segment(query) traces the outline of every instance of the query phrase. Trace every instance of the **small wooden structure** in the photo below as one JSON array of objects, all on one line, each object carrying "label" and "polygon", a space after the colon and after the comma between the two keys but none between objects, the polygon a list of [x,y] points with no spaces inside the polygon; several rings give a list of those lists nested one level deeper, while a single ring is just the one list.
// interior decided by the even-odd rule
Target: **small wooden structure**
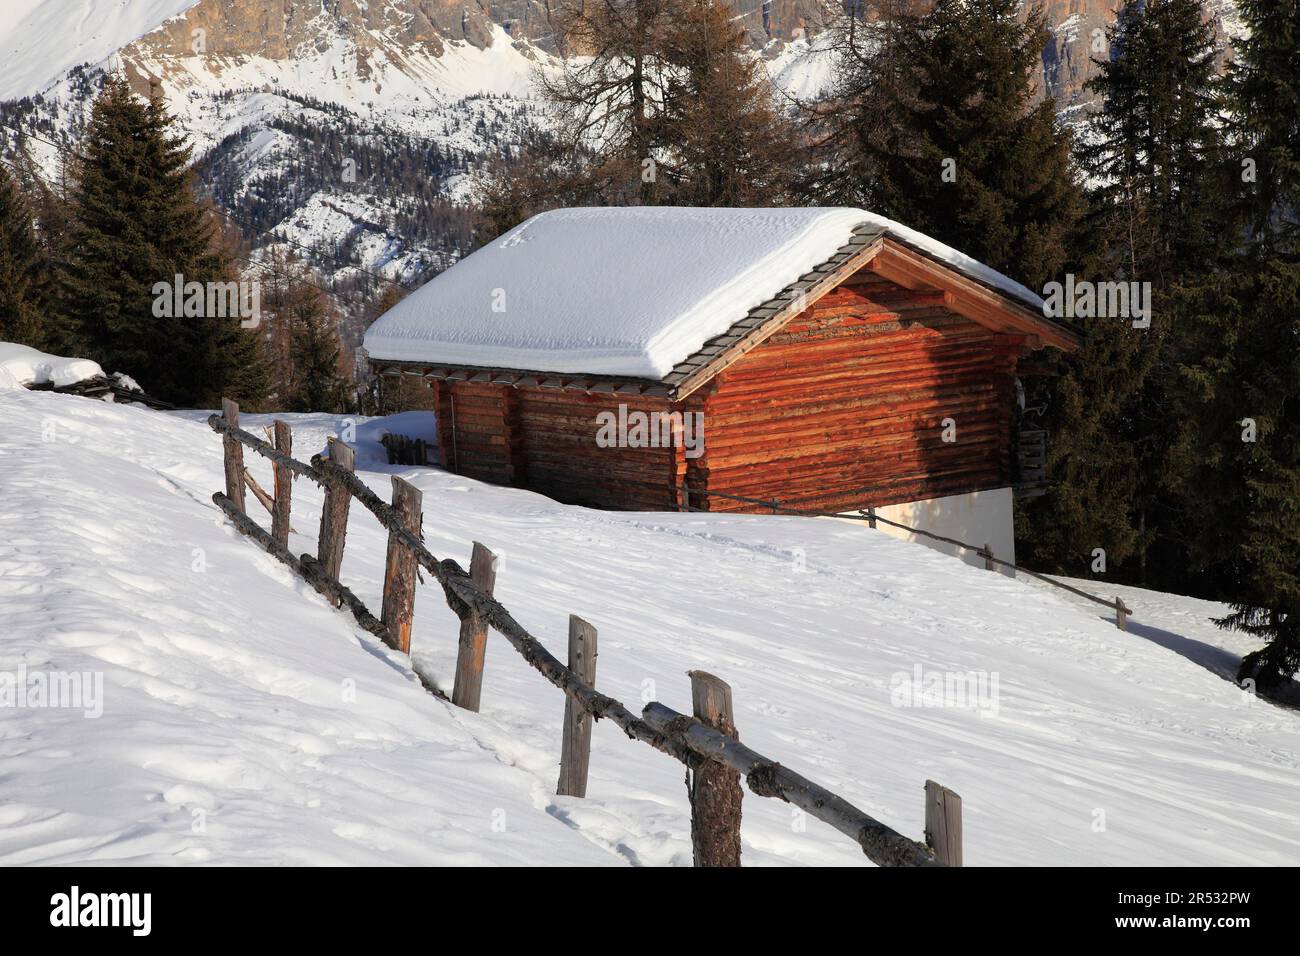
[{"label": "small wooden structure", "polygon": [[[561,501],[617,509],[763,510],[738,498],[775,499],[822,511],[912,502],[1009,486],[1013,480],[1016,363],[1035,348],[1077,348],[1079,332],[1042,314],[1031,294],[956,254],[947,258],[874,220],[857,227],[848,243],[811,271],[781,286],[657,379],[440,363],[436,340],[402,358],[371,358],[372,369],[391,383],[410,376],[428,383],[430,404],[438,413],[438,459],[444,468],[482,480],[530,488]],[[647,447],[606,447],[597,440],[600,414],[646,415],[679,438]],[[693,454],[681,437],[693,413],[703,425],[703,453]],[[575,261],[571,281],[581,290],[586,272],[600,276],[599,265]],[[438,296],[438,278],[416,296]]]}]

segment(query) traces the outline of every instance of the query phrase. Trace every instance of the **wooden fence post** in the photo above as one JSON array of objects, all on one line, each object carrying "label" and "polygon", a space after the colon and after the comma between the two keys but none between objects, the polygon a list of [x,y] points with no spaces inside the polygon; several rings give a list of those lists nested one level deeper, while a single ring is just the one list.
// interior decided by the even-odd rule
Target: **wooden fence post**
[{"label": "wooden fence post", "polygon": [[989,571],[997,571],[997,566],[994,560],[994,554],[990,544],[986,542],[982,552],[985,562],[985,569]]},{"label": "wooden fence post", "polygon": [[1127,623],[1128,615],[1131,614],[1131,609],[1127,607],[1120,597],[1115,596],[1116,624],[1117,628],[1123,631],[1127,631]]},{"label": "wooden fence post", "polygon": [[[244,469],[242,446],[238,440],[228,433],[223,433],[223,445],[226,495],[240,512],[245,512]],[[239,405],[230,399],[222,398],[222,415],[228,426],[236,429],[239,425]]]},{"label": "wooden fence post", "polygon": [[925,782],[925,841],[934,853],[937,860],[941,865],[962,867],[962,834],[961,799],[959,795],[931,780]]},{"label": "wooden fence post", "polygon": [[[556,794],[585,797],[587,786],[590,756],[590,746],[593,720],[591,715],[566,695],[559,780]],[[581,681],[591,687],[595,686],[597,647],[597,631],[591,624],[574,615],[570,615],[568,665]]]},{"label": "wooden fence post", "polygon": [[[737,867],[741,865],[741,845],[740,834],[742,793],[739,774],[722,763],[710,760],[690,774],[689,794],[692,811],[692,838],[694,865],[698,867]],[[735,739],[739,739],[734,720],[731,689],[724,681],[703,671],[690,671],[694,717]]]},{"label": "wooden fence post", "polygon": [[877,521],[876,510],[873,506],[869,506],[867,510],[868,525],[870,529],[877,529]]},{"label": "wooden fence post", "polygon": [[[452,699],[453,704],[475,712],[479,712],[487,637],[487,624],[471,608],[461,620],[455,676]],[[479,542],[474,542],[470,566],[470,577],[486,594],[493,594],[495,579],[495,555]]]},{"label": "wooden fence post", "polygon": [[[273,464],[274,484],[274,493],[272,517],[272,538],[283,546],[287,546],[290,527],[291,495],[293,475],[287,466],[277,462]],[[286,456],[292,456],[292,432],[290,426],[284,421],[274,420],[274,448]]]},{"label": "wooden fence post", "polygon": [[684,512],[690,512],[690,489],[687,481],[684,477],[680,483],[679,497],[680,497],[678,510]]},{"label": "wooden fence post", "polygon": [[[344,549],[351,493],[347,486],[341,482],[331,482],[326,485],[318,541],[318,560],[326,575],[335,580],[339,580]],[[328,438],[328,457],[332,463],[349,472],[355,471],[355,450],[337,437]]]},{"label": "wooden fence post", "polygon": [[[416,555],[394,535],[390,533],[388,543],[382,609],[382,620],[388,630],[391,646],[409,655],[418,562]],[[393,476],[393,506],[405,530],[417,538],[421,538],[422,512],[422,492],[400,478]]]}]

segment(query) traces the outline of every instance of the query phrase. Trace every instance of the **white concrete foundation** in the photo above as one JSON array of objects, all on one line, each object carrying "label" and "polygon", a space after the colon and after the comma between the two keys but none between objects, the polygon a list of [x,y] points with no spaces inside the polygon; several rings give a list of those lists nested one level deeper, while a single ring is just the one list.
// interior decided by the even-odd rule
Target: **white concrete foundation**
[{"label": "white concrete foundation", "polygon": [[[1014,533],[1013,492],[1010,487],[1001,488],[887,506],[877,509],[877,514],[884,518],[978,546],[989,544],[995,557],[1015,563]],[[880,523],[878,529],[894,536],[921,544],[960,558],[969,564],[983,569],[985,560],[976,553]],[[1014,577],[1013,569],[999,567],[1001,572]]]}]

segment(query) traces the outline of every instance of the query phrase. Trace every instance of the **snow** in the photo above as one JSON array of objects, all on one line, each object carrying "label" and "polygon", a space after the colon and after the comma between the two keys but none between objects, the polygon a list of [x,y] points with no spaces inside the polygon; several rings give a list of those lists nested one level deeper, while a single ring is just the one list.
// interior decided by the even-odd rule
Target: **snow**
[{"label": "snow", "polygon": [[[231,528],[209,499],[223,484],[219,438],[190,414],[170,415],[43,392],[0,392],[0,621],[0,673],[60,670],[102,674],[102,717],[67,709],[10,708],[0,721],[6,780],[0,812],[0,863],[405,863],[689,865],[689,815],[680,765],[601,722],[595,727],[588,799],[555,797],[563,698],[495,635],[489,640],[482,714],[464,713],[422,691],[408,666]],[[788,517],[591,511],[431,469],[367,465],[358,474],[385,498],[396,473],[422,488],[425,538],[433,553],[466,562],[475,539],[500,554],[496,592],[519,621],[562,657],[569,613],[591,620],[601,635],[597,687],[637,709],[650,698],[689,708],[688,668],[704,668],[731,682],[742,739],[913,837],[923,832],[922,783],[934,778],[962,794],[967,865],[1294,865],[1300,862],[1300,716],[1251,697],[1150,629],[1212,641],[1211,608],[1170,595],[1133,595],[1134,631],[1117,631],[1103,608],[1078,606],[1063,592],[998,576],[850,522]],[[743,835],[746,864],[864,864],[851,841],[782,803],[745,794]],[[982,672],[998,681],[992,707],[900,707],[891,686],[919,667],[927,673]],[[446,688],[454,671],[456,620],[434,584],[419,587],[412,644],[418,664]],[[387,535],[363,508],[352,506],[342,577],[371,608],[378,608]],[[399,422],[290,414],[298,458],[308,458],[330,434],[428,428],[430,416]],[[294,484],[292,549],[314,553],[321,492],[303,479]],[[269,488],[267,462],[249,454],[253,475]],[[254,432],[274,416],[245,415]]]},{"label": "snow", "polygon": [[43,89],[70,69],[84,63],[99,63],[169,19],[196,5],[197,0],[6,0],[0,10],[0,101],[31,95]]},{"label": "snow", "polygon": [[1040,308],[1043,302],[1028,289],[949,247],[888,219],[854,208],[788,208],[784,209],[631,207],[562,209],[538,214],[442,273],[381,317],[365,334],[365,347],[372,358],[656,379],[804,274],[829,259],[851,238],[854,227],[869,223],[962,272]]},{"label": "snow", "polygon": [[0,342],[0,389],[20,388],[36,384],[50,384],[61,387],[103,375],[103,369],[92,360],[55,356],[21,344]]}]

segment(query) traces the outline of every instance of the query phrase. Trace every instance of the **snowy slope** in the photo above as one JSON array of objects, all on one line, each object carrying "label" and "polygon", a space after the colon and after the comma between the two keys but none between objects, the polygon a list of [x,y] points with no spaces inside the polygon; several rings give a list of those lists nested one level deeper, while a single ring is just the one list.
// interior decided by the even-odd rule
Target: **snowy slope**
[{"label": "snowy slope", "polygon": [[84,63],[99,63],[170,18],[194,6],[200,0],[6,0],[0,7],[0,62],[5,63],[0,73],[0,100],[22,97],[40,91],[70,69]]},{"label": "snowy slope", "polygon": [[[195,420],[45,393],[0,392],[0,666],[103,671],[104,716],[45,710],[0,711],[6,782],[0,804],[0,862],[483,862],[687,864],[691,855],[681,766],[602,723],[596,726],[588,800],[553,797],[563,699],[495,636],[489,643],[482,715],[460,713],[419,690],[408,668],[227,526],[208,499],[222,485],[218,437]],[[847,522],[777,517],[606,513],[558,505],[531,493],[485,485],[436,470],[379,468],[362,476],[387,496],[387,470],[400,472],[424,489],[425,536],[432,550],[466,562],[473,539],[501,554],[496,594],[553,650],[562,651],[568,613],[586,616],[601,632],[597,686],[634,706],[654,697],[682,710],[690,704],[686,669],[702,667],[732,682],[741,737],[914,837],[922,831],[921,787],[928,776],[963,796],[968,864],[1300,864],[1300,724],[1295,713],[1255,701],[1199,664],[1051,594]],[[745,796],[746,862],[862,864],[855,846],[814,820],[802,827],[787,805]],[[890,683],[916,669],[996,674],[996,708],[900,707]],[[455,659],[455,620],[434,586],[417,595],[414,649],[424,668],[449,685]],[[342,577],[377,608],[385,538],[365,511],[354,507]],[[320,496],[302,480],[294,488],[294,549],[313,551]],[[309,457],[340,420],[293,416],[297,456]],[[1136,598],[1137,622],[1151,623]]]}]

